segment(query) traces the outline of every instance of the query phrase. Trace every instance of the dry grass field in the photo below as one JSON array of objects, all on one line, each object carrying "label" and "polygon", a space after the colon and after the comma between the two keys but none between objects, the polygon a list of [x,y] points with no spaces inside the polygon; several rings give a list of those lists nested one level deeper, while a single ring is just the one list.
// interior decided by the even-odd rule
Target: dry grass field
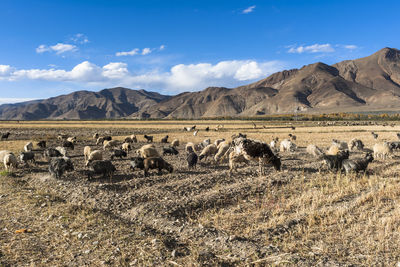
[{"label": "dry grass field", "polygon": [[[12,173],[2,172],[0,178],[0,266],[274,266],[278,265],[291,266],[396,266],[400,261],[400,152],[396,151],[386,160],[375,160],[369,165],[366,174],[348,174],[334,173],[326,169],[319,160],[307,154],[304,148],[311,143],[326,149],[333,139],[348,141],[357,136],[370,149],[376,142],[397,141],[396,133],[400,132],[400,125],[390,126],[375,125],[361,126],[346,126],[340,123],[334,126],[322,126],[312,122],[256,122],[256,129],[250,121],[92,121],[41,122],[0,122],[0,132],[10,131],[11,135],[8,141],[0,141],[0,150],[7,149],[19,154],[27,141],[47,140],[50,146],[60,145],[56,135],[63,133],[78,137],[78,145],[69,153],[76,171],[66,173],[60,180],[50,177],[47,169],[48,164],[36,147],[37,163],[28,167],[22,166]],[[117,170],[112,179],[99,178],[87,181],[82,151],[85,145],[96,146],[92,136],[95,132],[112,135],[114,139],[121,140],[135,132],[140,142],[133,145],[135,150],[145,144],[143,134],[153,135],[157,149],[162,150],[161,138],[168,134],[170,140],[177,138],[181,141],[177,157],[168,155],[163,158],[174,166],[175,172],[159,175],[155,171],[145,178],[142,171],[130,171],[129,158],[136,155],[131,151],[128,158],[113,160]],[[219,165],[202,161],[196,170],[188,170],[184,148],[185,142],[200,142],[205,139],[229,138],[238,132],[246,133],[248,137],[268,142],[276,136],[282,140],[291,133],[297,136],[297,151],[279,153],[283,167],[281,173],[268,166],[267,175],[259,177],[256,164],[241,165],[237,173],[230,174],[227,162]],[[197,136],[181,130],[196,124],[200,130]],[[350,158],[363,157],[363,152],[351,152]],[[378,140],[372,139],[371,130],[379,135]],[[21,229],[30,229],[23,233],[15,232]],[[217,132],[213,129],[219,125],[223,126]],[[211,131],[203,131],[208,125]],[[106,151],[106,160],[111,155]]]}]

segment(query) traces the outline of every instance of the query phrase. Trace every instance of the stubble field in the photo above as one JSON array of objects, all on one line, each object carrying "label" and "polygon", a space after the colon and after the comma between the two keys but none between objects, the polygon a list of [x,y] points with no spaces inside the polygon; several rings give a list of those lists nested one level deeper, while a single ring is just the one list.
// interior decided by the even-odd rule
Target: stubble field
[{"label": "stubble field", "polygon": [[[10,150],[18,154],[28,141],[46,140],[49,146],[58,146],[57,134],[64,133],[78,138],[78,145],[69,154],[76,170],[68,173],[58,180],[49,176],[47,163],[36,146],[37,163],[28,167],[22,167],[11,174],[3,173],[0,179],[0,266],[217,266],[313,265],[346,266],[396,265],[400,260],[400,166],[400,155],[397,151],[387,160],[375,160],[368,167],[367,173],[345,175],[328,171],[319,160],[306,153],[305,148],[310,142],[326,150],[333,138],[346,141],[356,137],[361,139],[369,149],[377,142],[396,141],[400,126],[365,125],[349,126],[339,123],[335,125],[295,122],[256,122],[256,129],[250,121],[151,121],[143,122],[121,121],[97,122],[4,122],[0,123],[1,132],[12,132],[8,141],[0,141],[0,150]],[[112,179],[99,178],[87,181],[82,148],[87,145],[98,148],[91,136],[95,133],[112,135],[113,139],[122,140],[134,132],[140,141],[133,146],[135,150],[146,144],[142,134],[153,135],[157,149],[162,152],[161,138],[168,134],[170,141],[175,138],[180,139],[179,155],[163,157],[176,169],[172,174],[152,172],[145,178],[142,171],[132,172],[129,168],[129,158],[136,155],[131,151],[126,159],[114,160],[117,171]],[[269,143],[273,137],[286,138],[290,132],[295,135],[298,148],[294,153],[286,152],[278,153],[282,159],[283,171],[277,172],[271,167],[267,167],[267,175],[259,177],[256,164],[241,165],[237,172],[230,175],[227,162],[218,165],[202,160],[196,170],[187,170],[185,142],[200,142],[205,139],[229,138],[238,132]],[[197,137],[181,128],[196,125],[200,130]],[[363,157],[363,152],[351,152],[350,158]],[[371,130],[379,135],[378,140],[372,139]],[[20,229],[31,229],[25,233],[15,233]],[[106,151],[105,158],[109,159],[110,153]],[[220,124],[220,131],[213,130]],[[209,125],[210,131],[203,131]]]}]

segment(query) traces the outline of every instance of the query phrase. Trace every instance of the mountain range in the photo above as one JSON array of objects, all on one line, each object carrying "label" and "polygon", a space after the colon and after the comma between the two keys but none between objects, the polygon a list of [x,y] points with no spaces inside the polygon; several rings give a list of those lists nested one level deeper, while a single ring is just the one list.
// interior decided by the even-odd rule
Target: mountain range
[{"label": "mountain range", "polygon": [[320,62],[304,66],[299,69],[293,69],[275,73],[266,78],[251,84],[231,89],[222,87],[210,87],[198,92],[186,92],[173,96],[169,96],[143,90],[133,90],[121,87],[102,90],[98,92],[80,91],[43,100],[38,100],[13,104],[0,105],[0,119],[32,120],[45,119],[93,119],[116,118],[183,118],[187,119],[229,116],[256,116],[260,115],[293,113],[298,111],[303,113],[355,112],[376,111],[400,111],[400,50],[392,48],[384,48],[369,56],[353,60],[347,60],[332,65],[328,65]]}]

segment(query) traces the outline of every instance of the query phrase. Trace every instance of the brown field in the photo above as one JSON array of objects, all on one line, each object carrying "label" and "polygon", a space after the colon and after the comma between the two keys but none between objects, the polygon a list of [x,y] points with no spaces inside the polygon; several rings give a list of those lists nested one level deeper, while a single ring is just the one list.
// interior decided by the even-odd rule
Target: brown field
[{"label": "brown field", "polygon": [[[390,126],[375,125],[363,126],[320,126],[312,122],[256,122],[257,128],[249,121],[121,121],[89,122],[68,121],[62,122],[43,121],[39,122],[0,122],[0,132],[10,131],[13,135],[6,141],[0,141],[0,150],[7,149],[19,154],[27,141],[47,140],[50,146],[58,146],[57,134],[64,133],[78,137],[78,146],[69,154],[76,169],[58,180],[49,176],[46,161],[41,156],[41,151],[37,150],[37,164],[20,168],[12,173],[1,172],[0,181],[0,266],[248,266],[293,265],[300,266],[369,266],[384,265],[395,266],[400,260],[400,153],[396,151],[388,160],[374,160],[368,167],[367,173],[346,175],[329,171],[316,159],[305,153],[305,147],[311,143],[327,149],[333,138],[346,141],[356,137],[362,140],[369,149],[377,142],[397,141],[396,133],[400,132],[400,125]],[[87,145],[96,146],[92,136],[94,132],[111,135],[118,141],[135,132],[139,139],[134,149],[144,145],[143,133],[153,135],[157,148],[161,151],[160,139],[168,133],[170,141],[175,138],[180,139],[179,155],[163,157],[176,169],[172,174],[153,172],[145,178],[142,171],[129,171],[129,158],[113,160],[117,171],[112,179],[87,180],[83,158],[83,147]],[[242,165],[235,174],[230,175],[227,163],[217,165],[202,161],[196,170],[188,171],[184,146],[187,141],[199,142],[205,139],[227,138],[238,132],[247,133],[248,137],[269,142],[274,135],[284,139],[289,133],[296,134],[298,151],[280,153],[284,170],[278,173],[270,166],[267,176],[259,177],[256,164]],[[182,127],[196,125],[201,130],[196,137],[190,132],[183,132]],[[349,158],[362,157],[362,152],[352,152]],[[372,139],[371,130],[379,135],[378,141]],[[25,233],[15,233],[20,229],[31,229]],[[224,125],[219,131],[213,131],[217,125]],[[202,130],[210,125],[209,133]]]}]

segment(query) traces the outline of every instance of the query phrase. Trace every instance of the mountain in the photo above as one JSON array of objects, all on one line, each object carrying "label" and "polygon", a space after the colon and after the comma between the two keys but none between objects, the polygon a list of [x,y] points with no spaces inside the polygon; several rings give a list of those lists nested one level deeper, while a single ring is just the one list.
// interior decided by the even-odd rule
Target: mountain
[{"label": "mountain", "polygon": [[187,92],[172,96],[167,96],[141,90],[132,90],[124,88],[107,89],[97,92],[80,91],[67,95],[52,98],[45,100],[39,100],[10,105],[0,105],[0,119],[7,119],[87,119],[120,118],[124,117],[135,118],[198,118],[228,116],[252,116],[269,114],[292,113],[296,111],[315,113],[340,112],[375,111],[400,110],[400,50],[392,48],[384,48],[369,56],[359,59],[342,61],[333,65],[328,65],[320,62],[304,66],[299,69],[286,70],[275,73],[266,78],[251,84],[231,89],[222,87],[210,87],[198,92]]},{"label": "mountain", "polygon": [[5,119],[29,120],[50,119],[92,119],[115,118],[120,118],[127,117],[140,110],[146,108],[156,105],[157,103],[170,97],[153,92],[149,92],[144,90],[134,90],[118,87],[119,88],[105,89],[99,92],[79,91],[67,95],[63,95],[43,100],[38,100],[15,104],[0,105],[0,118]]}]

